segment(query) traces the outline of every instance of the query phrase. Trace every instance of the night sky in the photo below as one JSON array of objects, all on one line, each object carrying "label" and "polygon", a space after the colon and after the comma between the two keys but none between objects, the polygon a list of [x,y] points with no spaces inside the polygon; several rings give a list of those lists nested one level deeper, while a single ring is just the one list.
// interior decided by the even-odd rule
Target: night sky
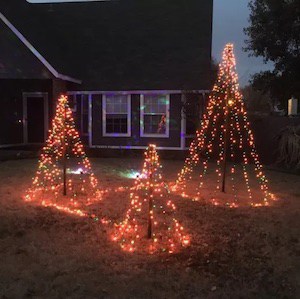
[{"label": "night sky", "polygon": [[[220,60],[223,47],[228,42],[234,42],[236,49],[237,64],[241,85],[247,84],[251,74],[271,68],[271,64],[267,65],[264,64],[262,59],[250,57],[242,49],[245,45],[244,41],[246,37],[243,32],[243,28],[248,25],[249,11],[248,6],[249,0],[214,0],[214,14],[213,47],[213,57],[218,61]],[[51,0],[30,0],[27,2],[51,2]],[[52,2],[66,2],[72,0],[52,0]],[[92,0],[85,0],[88,1]]]},{"label": "night sky", "polygon": [[223,47],[228,42],[233,42],[235,45],[237,64],[241,85],[247,84],[251,74],[271,68],[271,64],[267,65],[263,64],[263,59],[258,58],[248,57],[248,53],[245,53],[242,49],[245,45],[244,40],[247,38],[243,32],[243,28],[248,26],[249,11],[248,6],[249,0],[214,0],[214,20],[213,43],[213,56],[216,60],[220,60]]}]

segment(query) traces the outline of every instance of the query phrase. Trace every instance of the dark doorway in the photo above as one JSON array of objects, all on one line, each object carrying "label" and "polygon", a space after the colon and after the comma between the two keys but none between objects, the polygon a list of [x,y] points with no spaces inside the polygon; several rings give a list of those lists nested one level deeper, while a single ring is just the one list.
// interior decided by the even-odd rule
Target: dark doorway
[{"label": "dark doorway", "polygon": [[45,132],[44,123],[44,98],[42,97],[28,97],[27,100],[27,114],[28,142],[31,143],[43,143],[44,141],[44,130]]},{"label": "dark doorway", "polygon": [[38,94],[31,93],[33,94],[27,93],[29,94],[24,94],[25,106],[24,108],[26,125],[24,133],[24,143],[43,143],[45,140],[45,133],[46,129],[45,126],[47,124],[47,120],[44,119],[47,117],[47,95],[42,93]]}]

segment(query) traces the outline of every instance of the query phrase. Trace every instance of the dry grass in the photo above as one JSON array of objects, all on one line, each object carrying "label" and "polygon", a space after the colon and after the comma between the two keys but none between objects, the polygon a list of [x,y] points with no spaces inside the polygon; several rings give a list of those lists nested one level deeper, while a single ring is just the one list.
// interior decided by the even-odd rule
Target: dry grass
[{"label": "dry grass", "polygon": [[[174,195],[174,200],[178,207],[178,218],[192,236],[192,246],[175,255],[162,255],[130,254],[122,252],[117,244],[112,243],[107,236],[111,228],[89,219],[70,216],[49,208],[44,208],[24,203],[20,197],[29,185],[36,166],[36,160],[7,161],[0,165],[0,298],[299,298],[299,271],[300,177],[276,172],[267,173],[270,178],[272,190],[282,199],[270,207],[229,209],[182,199]],[[108,187],[125,185],[130,186],[134,181],[120,176],[119,172],[132,168],[138,170],[141,166],[140,160],[96,159],[91,162],[102,186]],[[126,193],[110,193],[104,201],[95,208],[105,211],[106,216],[114,221],[121,221],[128,204],[128,199]],[[178,161],[162,161],[166,178],[172,182],[183,163]]]}]

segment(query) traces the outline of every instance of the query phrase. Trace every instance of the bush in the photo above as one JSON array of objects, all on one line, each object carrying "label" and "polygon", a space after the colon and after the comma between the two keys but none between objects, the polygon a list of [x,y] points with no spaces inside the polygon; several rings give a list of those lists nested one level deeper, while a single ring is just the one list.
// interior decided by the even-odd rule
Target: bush
[{"label": "bush", "polygon": [[278,149],[278,164],[282,164],[286,167],[296,169],[300,169],[300,125],[296,126],[288,126],[281,130],[277,136],[279,144]]}]

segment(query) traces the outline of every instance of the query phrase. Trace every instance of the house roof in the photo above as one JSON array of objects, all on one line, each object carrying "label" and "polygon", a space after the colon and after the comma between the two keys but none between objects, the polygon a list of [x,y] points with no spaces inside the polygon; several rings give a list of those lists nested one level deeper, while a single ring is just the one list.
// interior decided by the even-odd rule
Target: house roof
[{"label": "house roof", "polygon": [[39,60],[37,60],[33,53],[32,54],[14,33],[2,22],[0,20],[0,78],[11,79],[45,79],[52,78],[50,73]]},{"label": "house roof", "polygon": [[58,73],[82,80],[82,84],[78,89],[83,90],[186,89],[210,89],[210,67],[212,30],[212,0],[150,0],[125,0],[101,2],[38,4],[29,3],[24,0],[0,0],[0,11],[9,21],[30,43],[34,48]]}]

